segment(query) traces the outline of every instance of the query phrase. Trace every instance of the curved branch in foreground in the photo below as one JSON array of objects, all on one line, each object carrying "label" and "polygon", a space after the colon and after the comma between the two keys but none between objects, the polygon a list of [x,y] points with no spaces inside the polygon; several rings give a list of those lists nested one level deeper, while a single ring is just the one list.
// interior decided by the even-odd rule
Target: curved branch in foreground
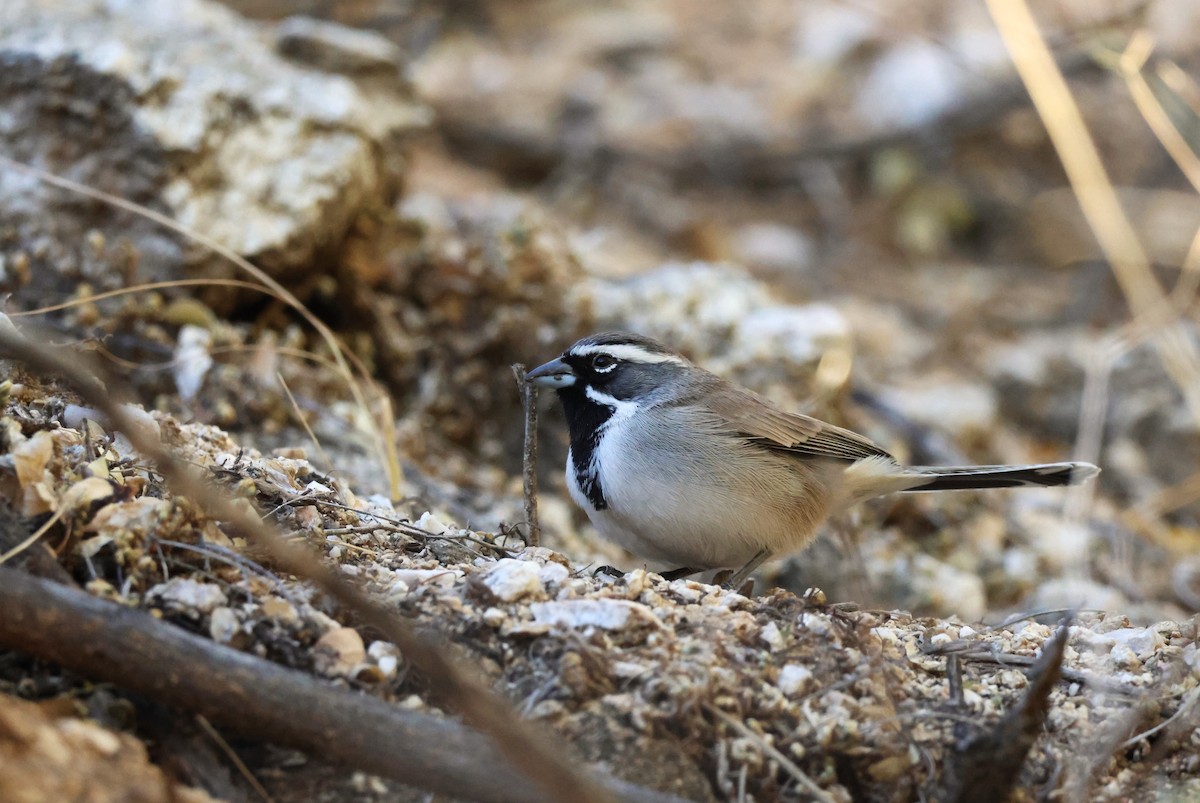
[{"label": "curved branch in foreground", "polygon": [[[456,722],[403,710],[367,695],[333,687],[305,674],[209,641],[146,614],[13,569],[0,567],[0,648],[10,648],[54,662],[84,676],[105,681],[174,707],[201,715],[244,736],[302,750],[313,756],[436,792],[491,803],[550,800],[539,786],[513,768],[488,738]],[[605,784],[617,800],[646,803],[681,803],[679,798],[610,779]]]}]

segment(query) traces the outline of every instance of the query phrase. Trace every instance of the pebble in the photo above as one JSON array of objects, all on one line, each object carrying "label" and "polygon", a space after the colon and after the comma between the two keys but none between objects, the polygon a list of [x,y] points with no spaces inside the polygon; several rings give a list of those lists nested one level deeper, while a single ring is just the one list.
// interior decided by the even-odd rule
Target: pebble
[{"label": "pebble", "polygon": [[541,568],[536,562],[519,560],[508,558],[502,558],[480,576],[480,581],[499,600],[509,602],[528,596],[539,595],[544,592],[540,575]]}]

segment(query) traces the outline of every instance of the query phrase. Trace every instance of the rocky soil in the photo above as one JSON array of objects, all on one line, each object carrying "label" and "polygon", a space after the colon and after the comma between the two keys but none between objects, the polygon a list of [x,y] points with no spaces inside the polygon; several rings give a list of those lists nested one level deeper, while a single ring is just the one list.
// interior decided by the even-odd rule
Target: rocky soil
[{"label": "rocky soil", "polygon": [[[597,773],[691,800],[1185,799],[1197,793],[1200,572],[1200,422],[1187,403],[1187,371],[1160,359],[1155,325],[1200,346],[1194,300],[1200,199],[1159,139],[1140,86],[1118,59],[1138,31],[1156,44],[1139,74],[1190,152],[1197,152],[1197,12],[1185,1],[1038,4],[1037,20],[1075,94],[1172,312],[1169,325],[1131,316],[984,6],[757,2],[742,8],[681,3],[303,3],[14,2],[0,8],[0,280],[15,329],[96,357],[114,373],[109,390],[130,395],[138,429],[189,461],[197,480],[239,501],[446,649]],[[883,498],[836,522],[810,550],[764,567],[749,597],[692,579],[671,581],[597,538],[564,493],[562,416],[543,398],[540,469],[543,546],[522,541],[521,408],[509,365],[545,361],[582,334],[606,328],[639,330],[779,402],[858,430],[914,464],[1088,459],[1104,467],[1099,483],[1081,489]],[[462,714],[403,651],[310,579],[287,573],[247,535],[173,483],[96,405],[50,375],[7,361],[0,426],[0,570],[40,577],[371,699],[445,722]],[[255,736],[21,647],[20,634],[0,636],[0,800],[418,800],[426,795],[385,772]]]}]

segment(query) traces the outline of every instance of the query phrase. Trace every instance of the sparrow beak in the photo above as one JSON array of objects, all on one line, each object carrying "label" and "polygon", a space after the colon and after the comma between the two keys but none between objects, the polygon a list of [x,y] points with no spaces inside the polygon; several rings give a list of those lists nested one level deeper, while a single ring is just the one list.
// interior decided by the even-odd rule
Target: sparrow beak
[{"label": "sparrow beak", "polygon": [[560,358],[546,363],[525,374],[526,381],[535,383],[541,386],[556,389],[560,389],[572,386],[576,380],[576,376],[572,368]]}]

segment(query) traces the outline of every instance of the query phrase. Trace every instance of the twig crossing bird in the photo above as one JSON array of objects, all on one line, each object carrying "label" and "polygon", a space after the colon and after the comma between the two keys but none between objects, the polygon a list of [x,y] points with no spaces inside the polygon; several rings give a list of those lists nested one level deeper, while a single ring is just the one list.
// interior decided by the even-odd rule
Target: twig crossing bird
[{"label": "twig crossing bird", "polygon": [[600,333],[578,340],[559,357],[527,373],[527,380],[558,391],[571,437],[565,474],[570,492],[602,535],[640,557],[681,567],[667,575],[680,576],[707,569],[738,568],[726,584],[735,589],[765,560],[804,548],[826,518],[864,500],[893,492],[1073,485],[1098,474],[1097,466],[1080,462],[1003,466],[930,467],[902,466],[889,453],[859,434],[800,414],[788,413],[756,394],[699,367],[659,343],[637,334]]}]

